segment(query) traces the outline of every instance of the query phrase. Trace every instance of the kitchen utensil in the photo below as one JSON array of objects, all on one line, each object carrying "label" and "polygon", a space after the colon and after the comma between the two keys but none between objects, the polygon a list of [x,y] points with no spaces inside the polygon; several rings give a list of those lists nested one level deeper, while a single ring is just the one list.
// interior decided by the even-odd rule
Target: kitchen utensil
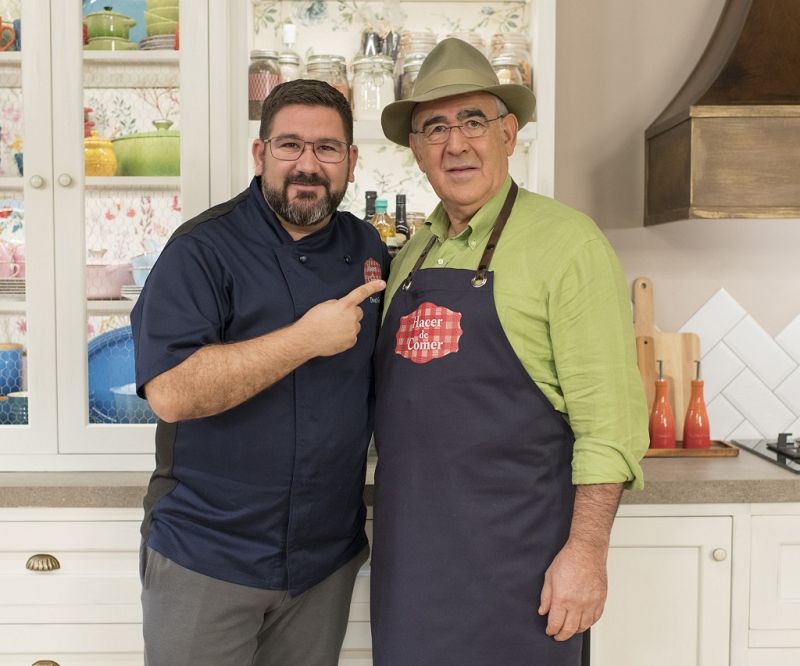
[{"label": "kitchen utensil", "polygon": [[24,425],[28,423],[28,393],[25,391],[16,391],[8,394],[8,398],[10,415],[10,423],[18,425]]},{"label": "kitchen utensil", "polygon": [[92,300],[108,300],[121,298],[121,287],[131,283],[132,279],[131,267],[129,263],[122,264],[90,264],[86,265],[87,299]]},{"label": "kitchen utensil", "polygon": [[12,24],[4,23],[0,17],[0,51],[14,50],[17,34]]},{"label": "kitchen utensil", "polygon": [[98,136],[96,131],[91,131],[90,136],[84,139],[84,151],[85,175],[90,176],[114,176],[117,168],[117,162],[113,146],[110,140]]},{"label": "kitchen utensil", "polygon": [[146,29],[148,36],[175,35],[178,25],[177,21],[160,21],[158,22],[153,22],[146,24]]},{"label": "kitchen utensil", "polygon": [[652,281],[644,276],[635,280],[633,284],[634,316],[634,327],[637,335],[652,336],[654,343],[654,359],[663,359],[664,375],[669,384],[668,396],[673,410],[676,432],[682,433],[685,414],[691,395],[691,380],[694,376],[695,368],[694,362],[700,359],[700,339],[695,333],[665,332],[654,329],[654,298]]},{"label": "kitchen utensil", "polygon": [[22,387],[22,357],[23,347],[20,343],[0,343],[0,395],[7,395],[11,393],[20,391]]},{"label": "kitchen utensil", "polygon": [[112,143],[118,164],[117,175],[122,176],[175,176],[180,175],[180,133],[175,130],[169,130],[170,121],[153,121],[158,129],[154,132],[138,133],[114,139]]},{"label": "kitchen utensil", "polygon": [[99,50],[122,51],[137,50],[137,43],[122,38],[102,37],[90,38],[83,50]]},{"label": "kitchen utensil", "polygon": [[102,11],[93,13],[88,15],[84,18],[84,22],[87,26],[89,39],[100,37],[114,37],[128,40],[131,28],[137,25],[136,21],[123,14],[112,11],[110,7],[105,7]]},{"label": "kitchen utensil", "polygon": [[653,402],[655,395],[655,383],[656,379],[655,370],[656,365],[655,358],[655,348],[652,336],[636,336],[637,362],[644,387],[647,402],[648,410],[652,409]]},{"label": "kitchen utensil", "polygon": [[179,6],[168,7],[164,7],[157,8],[150,10],[145,10],[144,15],[146,24],[161,22],[179,21]]}]

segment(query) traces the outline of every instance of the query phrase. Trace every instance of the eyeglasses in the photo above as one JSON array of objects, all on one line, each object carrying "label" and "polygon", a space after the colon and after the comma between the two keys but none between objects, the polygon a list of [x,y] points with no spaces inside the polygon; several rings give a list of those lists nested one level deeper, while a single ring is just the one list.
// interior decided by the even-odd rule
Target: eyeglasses
[{"label": "eyeglasses", "polygon": [[448,125],[441,123],[436,123],[429,125],[418,131],[412,133],[422,135],[426,143],[431,144],[439,144],[447,142],[449,138],[451,130],[458,127],[463,136],[469,139],[478,138],[486,135],[489,123],[504,118],[507,114],[502,114],[495,118],[489,119],[470,118],[462,124]]},{"label": "eyeglasses", "polygon": [[334,140],[304,141],[294,137],[279,136],[268,139],[262,139],[269,147],[270,152],[274,158],[284,161],[294,161],[300,158],[306,145],[311,145],[315,156],[320,162],[333,164],[340,163],[344,160],[348,152],[348,144]]}]

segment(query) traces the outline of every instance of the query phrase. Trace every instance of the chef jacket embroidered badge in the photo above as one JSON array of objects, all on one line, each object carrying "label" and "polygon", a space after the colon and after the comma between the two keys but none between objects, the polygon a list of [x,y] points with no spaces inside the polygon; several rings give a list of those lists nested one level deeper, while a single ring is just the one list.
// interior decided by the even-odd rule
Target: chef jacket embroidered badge
[{"label": "chef jacket embroidered badge", "polygon": [[457,353],[459,341],[463,332],[460,325],[462,314],[434,304],[430,302],[424,302],[414,311],[400,318],[400,323],[396,335],[396,353],[416,363],[422,364],[445,356],[451,353]]},{"label": "chef jacket embroidered badge", "polygon": [[382,273],[381,264],[373,258],[368,258],[364,264],[364,277],[365,283],[369,283],[369,282],[382,279]]}]

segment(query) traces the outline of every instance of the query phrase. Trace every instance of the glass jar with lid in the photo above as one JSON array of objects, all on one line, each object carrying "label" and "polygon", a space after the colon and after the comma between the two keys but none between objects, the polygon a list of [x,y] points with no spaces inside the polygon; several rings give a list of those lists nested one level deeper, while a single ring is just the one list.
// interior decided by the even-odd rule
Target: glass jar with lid
[{"label": "glass jar with lid", "polygon": [[491,59],[491,63],[492,67],[497,75],[500,84],[513,84],[522,85],[522,79],[517,57],[513,54],[508,54],[503,53]]},{"label": "glass jar with lid", "polygon": [[530,58],[530,45],[527,36],[521,33],[496,33],[491,37],[489,59],[502,55],[513,54],[517,59],[520,70],[523,85],[532,89],[532,68]]},{"label": "glass jar with lid", "polygon": [[250,120],[260,120],[263,102],[273,88],[281,82],[277,51],[271,50],[253,50],[250,54],[250,64],[248,70],[248,116]]},{"label": "glass jar with lid", "polygon": [[345,70],[344,65],[345,59],[341,56],[337,56],[326,54],[311,55],[308,59],[306,78],[311,79],[325,81],[338,90],[349,100],[350,92]]},{"label": "glass jar with lid", "polygon": [[395,100],[393,69],[394,63],[390,56],[379,55],[374,56],[364,56],[356,59],[353,64],[352,101],[354,120],[378,120],[384,107]]},{"label": "glass jar with lid", "polygon": [[279,68],[280,72],[281,82],[291,81],[302,78],[302,67],[299,55],[292,53],[281,53],[278,57]]},{"label": "glass jar with lid", "polygon": [[415,59],[423,59],[436,45],[436,37],[432,32],[426,31],[405,31],[400,34],[397,58],[395,64],[394,75],[396,82],[396,89],[395,93],[397,98],[401,98],[402,83],[405,61]]},{"label": "glass jar with lid", "polygon": [[411,97],[413,92],[413,88],[417,78],[419,71],[426,56],[420,54],[413,58],[408,57],[403,67],[403,73],[401,81],[400,99],[407,99]]}]

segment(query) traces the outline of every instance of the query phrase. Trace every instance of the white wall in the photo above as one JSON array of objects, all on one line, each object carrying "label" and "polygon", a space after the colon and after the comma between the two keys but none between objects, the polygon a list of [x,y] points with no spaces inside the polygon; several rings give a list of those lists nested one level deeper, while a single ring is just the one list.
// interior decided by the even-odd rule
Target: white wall
[{"label": "white wall", "polygon": [[556,197],[592,216],[606,233],[618,253],[630,281],[642,274],[653,279],[656,304],[656,324],[663,330],[676,330],[722,286],[773,336],[800,313],[800,220],[692,220],[643,228],[644,131],[668,103],[689,75],[706,45],[724,5],[724,0],[557,0]]}]

